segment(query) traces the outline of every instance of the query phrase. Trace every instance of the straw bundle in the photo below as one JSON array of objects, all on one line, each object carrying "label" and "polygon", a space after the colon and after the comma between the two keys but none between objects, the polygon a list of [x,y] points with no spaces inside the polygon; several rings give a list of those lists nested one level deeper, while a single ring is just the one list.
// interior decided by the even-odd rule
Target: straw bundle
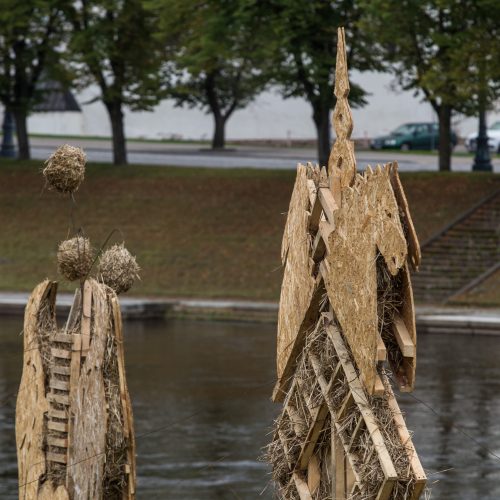
[{"label": "straw bundle", "polygon": [[128,291],[139,277],[140,268],[137,263],[135,258],[121,243],[113,246],[104,252],[100,258],[99,263],[98,275],[100,276],[101,281],[114,290],[118,294]]},{"label": "straw bundle", "polygon": [[46,162],[43,174],[50,188],[52,188],[61,193],[72,193],[77,190],[84,178],[86,160],[86,156],[84,152],[81,148],[75,147],[65,144],[57,149],[49,158]]},{"label": "straw bundle", "polygon": [[94,252],[91,246],[89,239],[82,236],[77,236],[60,243],[57,254],[58,270],[64,277],[70,281],[74,281],[78,279],[83,279],[87,277],[92,267],[94,256]]}]

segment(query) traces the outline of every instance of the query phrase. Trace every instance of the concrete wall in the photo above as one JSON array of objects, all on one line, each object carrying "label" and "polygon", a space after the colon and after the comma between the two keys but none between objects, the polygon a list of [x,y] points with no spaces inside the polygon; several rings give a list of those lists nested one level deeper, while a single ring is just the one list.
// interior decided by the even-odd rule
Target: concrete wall
[{"label": "concrete wall", "polygon": [[[316,137],[309,104],[301,99],[282,99],[276,89],[264,93],[245,109],[236,112],[228,122],[226,131],[228,139],[311,139]],[[356,138],[371,137],[386,133],[402,123],[414,121],[437,121],[435,114],[429,104],[422,102],[422,97],[415,97],[412,92],[396,92],[391,87],[394,78],[388,74],[369,72],[361,73],[353,71],[350,78],[370,92],[367,107],[353,110],[355,127],[352,135]],[[212,138],[212,117],[199,110],[175,107],[172,101],[165,100],[151,112],[126,112],[126,133],[129,138],[149,138],[153,139],[170,138],[205,140]],[[81,106],[83,113],[36,113],[29,118],[29,130],[33,133],[105,136],[111,135],[108,117],[101,102]],[[453,122],[456,131],[461,137],[476,130],[478,122],[474,119],[457,118]],[[95,88],[89,88],[76,96],[80,103],[91,100],[99,91]],[[499,114],[489,116],[490,123],[500,118]]]}]

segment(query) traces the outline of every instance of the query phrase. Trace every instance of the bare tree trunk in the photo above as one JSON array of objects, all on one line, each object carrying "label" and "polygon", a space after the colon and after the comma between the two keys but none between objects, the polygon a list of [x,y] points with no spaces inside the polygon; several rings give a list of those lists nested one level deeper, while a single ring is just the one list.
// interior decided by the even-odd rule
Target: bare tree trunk
[{"label": "bare tree trunk", "polygon": [[14,117],[15,122],[17,139],[18,147],[18,158],[22,160],[30,159],[30,150],[29,139],[27,129],[27,115],[25,110],[21,108],[12,110]]},{"label": "bare tree trunk", "polygon": [[328,106],[320,105],[313,105],[314,112],[313,113],[313,119],[315,124],[317,135],[317,154],[320,167],[327,166],[331,147],[331,133],[330,110]]},{"label": "bare tree trunk", "polygon": [[441,103],[439,110],[439,171],[451,171],[451,154],[452,150],[451,135],[451,121],[452,107]]},{"label": "bare tree trunk", "polygon": [[212,140],[212,149],[223,149],[225,146],[225,128],[226,118],[219,113],[214,113],[214,132]]},{"label": "bare tree trunk", "polygon": [[116,165],[127,165],[127,158],[126,141],[124,131],[124,120],[123,116],[122,103],[118,101],[113,101],[105,103],[110,119],[112,130],[113,156],[113,163]]}]

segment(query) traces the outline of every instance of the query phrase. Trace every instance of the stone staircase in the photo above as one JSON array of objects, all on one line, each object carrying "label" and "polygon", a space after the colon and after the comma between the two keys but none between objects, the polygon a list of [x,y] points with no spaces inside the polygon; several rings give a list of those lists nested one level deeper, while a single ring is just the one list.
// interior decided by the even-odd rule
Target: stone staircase
[{"label": "stone staircase", "polygon": [[500,259],[500,189],[465,213],[422,246],[422,263],[418,272],[413,274],[412,279],[414,293],[416,302],[430,304],[442,303],[473,281],[497,265]]}]

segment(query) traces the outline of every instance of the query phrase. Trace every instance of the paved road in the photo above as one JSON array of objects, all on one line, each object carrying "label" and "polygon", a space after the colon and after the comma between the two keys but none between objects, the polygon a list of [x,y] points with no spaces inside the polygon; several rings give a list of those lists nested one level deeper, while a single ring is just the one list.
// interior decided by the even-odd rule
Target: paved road
[{"label": "paved road", "polygon": [[[128,141],[128,156],[130,164],[161,165],[168,165],[186,167],[252,168],[275,169],[295,169],[297,162],[304,163],[316,159],[316,154],[314,148],[290,148],[239,146],[223,152],[219,151],[215,152],[195,144],[175,144],[151,143]],[[397,160],[402,171],[437,171],[437,155],[430,155],[408,154],[395,151],[360,151],[356,153],[359,168],[369,165]],[[72,139],[67,142],[84,148],[90,161],[101,162],[111,162],[112,158],[110,141],[101,141],[81,139]],[[64,139],[57,139],[33,138],[32,143],[32,156],[37,159],[46,159],[57,146],[65,142]],[[472,162],[470,157],[454,156],[452,167],[454,171],[470,171]],[[495,172],[500,172],[500,158],[493,158]]]}]

